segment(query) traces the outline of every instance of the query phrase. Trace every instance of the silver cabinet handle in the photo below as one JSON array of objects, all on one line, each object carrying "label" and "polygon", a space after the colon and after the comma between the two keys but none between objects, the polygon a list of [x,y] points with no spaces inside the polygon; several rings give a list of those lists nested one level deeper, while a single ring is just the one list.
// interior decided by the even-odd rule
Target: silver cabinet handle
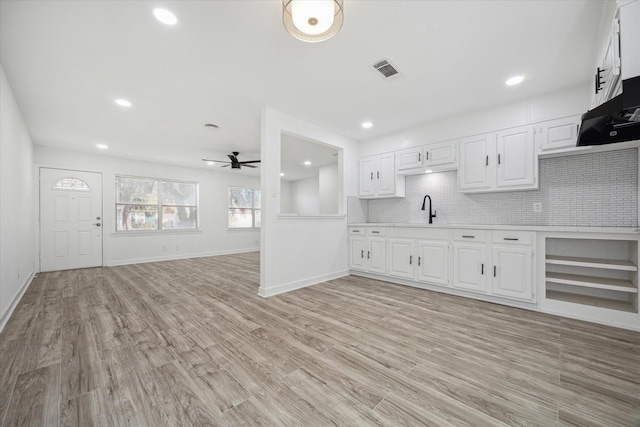
[{"label": "silver cabinet handle", "polygon": [[517,241],[520,239],[516,238],[505,238],[502,240],[509,241]]},{"label": "silver cabinet handle", "polygon": [[97,226],[100,227],[101,225],[101,223],[94,223],[96,224],[92,224]]},{"label": "silver cabinet handle", "polygon": [[466,238],[475,238],[475,236],[471,235],[464,235],[461,237]]},{"label": "silver cabinet handle", "polygon": [[412,256],[410,256],[410,266],[412,263]]}]

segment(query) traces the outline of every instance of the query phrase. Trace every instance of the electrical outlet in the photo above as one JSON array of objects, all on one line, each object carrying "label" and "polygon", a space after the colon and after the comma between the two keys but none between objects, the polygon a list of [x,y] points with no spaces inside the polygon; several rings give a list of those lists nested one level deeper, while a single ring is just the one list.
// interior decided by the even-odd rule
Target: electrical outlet
[{"label": "electrical outlet", "polygon": [[533,212],[536,213],[541,213],[542,211],[542,202],[534,202],[533,205]]}]

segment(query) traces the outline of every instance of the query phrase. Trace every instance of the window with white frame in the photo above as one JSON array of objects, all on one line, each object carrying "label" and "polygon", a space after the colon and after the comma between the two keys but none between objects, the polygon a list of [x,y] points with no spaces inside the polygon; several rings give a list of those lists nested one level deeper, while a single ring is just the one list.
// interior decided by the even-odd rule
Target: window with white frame
[{"label": "window with white frame", "polygon": [[150,178],[126,176],[116,176],[116,231],[159,230],[194,229],[198,227],[197,213],[198,209],[198,183]]},{"label": "window with white frame", "polygon": [[257,189],[238,187],[229,187],[228,196],[228,227],[231,229],[238,229],[259,228],[261,224],[261,191]]}]

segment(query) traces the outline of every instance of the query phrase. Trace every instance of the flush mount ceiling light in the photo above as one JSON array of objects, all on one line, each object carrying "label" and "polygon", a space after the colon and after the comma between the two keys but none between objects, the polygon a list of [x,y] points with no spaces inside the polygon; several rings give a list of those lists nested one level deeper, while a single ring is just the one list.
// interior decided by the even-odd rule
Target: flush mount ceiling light
[{"label": "flush mount ceiling light", "polygon": [[108,145],[100,143],[96,144],[97,149],[106,150],[109,148]]},{"label": "flush mount ceiling light", "polygon": [[368,129],[372,127],[373,126],[372,122],[363,122],[361,126],[366,129]]},{"label": "flush mount ceiling light", "polygon": [[129,101],[125,99],[116,99],[114,102],[118,105],[124,107],[131,107],[132,105],[133,104]]},{"label": "flush mount ceiling light", "polygon": [[311,165],[311,161],[304,161],[304,165],[306,166],[310,166]]},{"label": "flush mount ceiling light", "polygon": [[332,37],[339,32],[342,26],[344,18],[343,13],[343,0],[283,0],[283,22],[286,29],[293,37],[306,42],[322,42]]},{"label": "flush mount ceiling light", "polygon": [[523,82],[525,78],[521,75],[517,75],[519,76],[514,76],[506,80],[505,83],[506,85],[511,86],[519,84]]},{"label": "flush mount ceiling light", "polygon": [[171,12],[165,9],[158,8],[153,10],[153,14],[157,20],[167,25],[174,25],[177,23],[177,19],[175,15]]}]

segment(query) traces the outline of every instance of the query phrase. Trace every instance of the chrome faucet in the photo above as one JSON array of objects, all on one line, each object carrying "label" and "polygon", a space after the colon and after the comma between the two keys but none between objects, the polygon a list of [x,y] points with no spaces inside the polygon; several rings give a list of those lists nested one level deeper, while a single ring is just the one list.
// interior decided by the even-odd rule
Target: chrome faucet
[{"label": "chrome faucet", "polygon": [[433,218],[437,217],[436,216],[436,211],[434,210],[432,214],[432,201],[430,196],[426,194],[423,200],[423,204],[421,210],[425,211],[426,199],[429,198],[429,224],[432,224],[433,222]]}]

